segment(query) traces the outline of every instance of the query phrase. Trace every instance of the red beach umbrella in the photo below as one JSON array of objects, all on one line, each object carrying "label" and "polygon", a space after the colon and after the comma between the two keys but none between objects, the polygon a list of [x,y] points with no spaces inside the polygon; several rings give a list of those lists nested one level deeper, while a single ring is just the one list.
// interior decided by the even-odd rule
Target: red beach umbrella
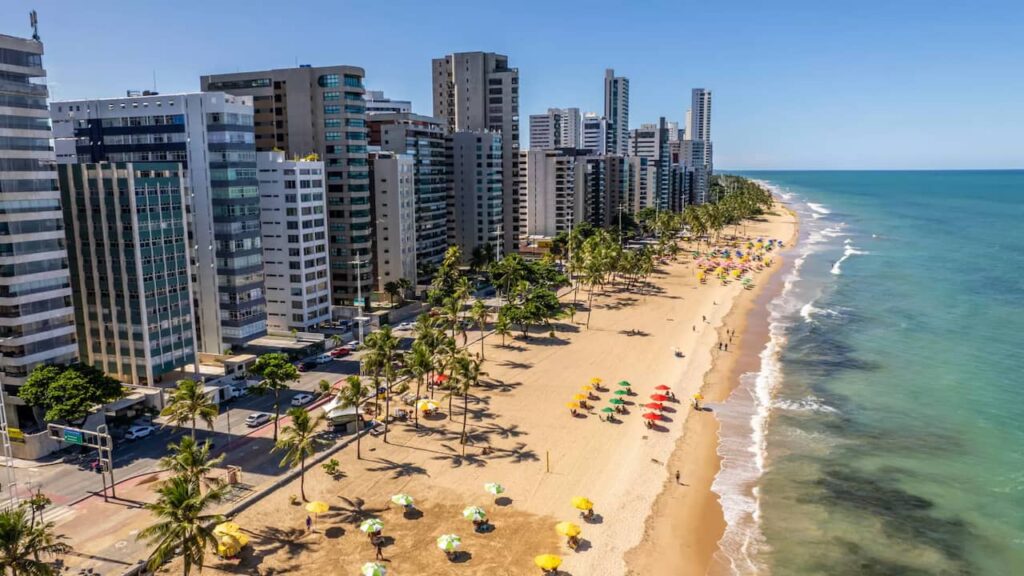
[{"label": "red beach umbrella", "polygon": [[447,381],[448,380],[448,376],[444,374],[437,374],[435,378],[435,382],[439,384],[441,384]]},{"label": "red beach umbrella", "polygon": [[666,395],[660,394],[654,394],[650,396],[650,399],[655,401],[658,402],[663,402],[669,400],[669,399]]},{"label": "red beach umbrella", "polygon": [[651,409],[654,410],[663,410],[663,404],[654,402],[649,403],[645,404],[645,408]]},{"label": "red beach umbrella", "polygon": [[670,390],[670,387],[666,385],[659,385],[654,388],[657,390],[666,391]]},{"label": "red beach umbrella", "polygon": [[662,420],[662,416],[659,414],[650,412],[649,413],[645,413],[642,417],[648,420],[656,421],[658,420]]}]

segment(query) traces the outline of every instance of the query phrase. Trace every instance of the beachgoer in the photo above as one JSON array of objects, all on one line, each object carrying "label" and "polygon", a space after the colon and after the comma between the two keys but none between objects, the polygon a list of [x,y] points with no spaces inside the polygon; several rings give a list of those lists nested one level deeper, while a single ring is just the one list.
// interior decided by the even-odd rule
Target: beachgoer
[{"label": "beachgoer", "polygon": [[702,315],[702,321],[706,323],[707,322],[706,319],[706,315]]},{"label": "beachgoer", "polygon": [[373,538],[373,544],[376,550],[376,560],[384,560],[383,549],[383,545],[384,541],[383,538],[378,536]]},{"label": "beachgoer", "polygon": [[724,343],[724,351],[728,351],[728,342]]},{"label": "beachgoer", "polygon": [[680,472],[677,468],[675,475],[675,479],[677,484],[681,483],[680,482]]},{"label": "beachgoer", "polygon": [[692,326],[692,331],[695,332],[695,325]]},{"label": "beachgoer", "polygon": [[311,517],[307,515],[305,523],[306,523],[307,531],[311,531],[312,529],[312,519]]}]

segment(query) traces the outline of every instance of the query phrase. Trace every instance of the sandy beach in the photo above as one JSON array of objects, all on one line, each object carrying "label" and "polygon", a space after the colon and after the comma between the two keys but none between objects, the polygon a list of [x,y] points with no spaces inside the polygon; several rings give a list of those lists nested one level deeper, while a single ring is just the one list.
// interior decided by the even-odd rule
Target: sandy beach
[{"label": "sandy beach", "polygon": [[[357,460],[354,445],[337,454],[343,475],[331,479],[318,466],[307,473],[306,492],[310,499],[327,501],[333,509],[318,518],[314,533],[305,532],[306,511],[288,500],[299,492],[297,480],[234,518],[251,537],[250,545],[238,560],[208,559],[207,574],[272,573],[356,574],[361,563],[373,560],[375,551],[354,521],[368,513],[382,518],[388,540],[383,550],[391,575],[454,574],[534,574],[533,556],[549,552],[563,556],[561,573],[570,575],[705,574],[722,522],[710,484],[717,467],[714,414],[690,410],[688,399],[701,390],[712,404],[728,396],[728,378],[718,378],[726,366],[739,365],[740,352],[764,336],[745,332],[746,319],[781,262],[754,276],[757,288],[745,291],[738,282],[698,284],[688,251],[652,276],[653,289],[644,294],[611,286],[595,295],[589,330],[585,311],[559,325],[556,337],[534,333],[529,340],[486,338],[485,381],[470,393],[468,423],[471,441],[464,457],[458,439],[463,417],[462,399],[442,400],[440,417],[393,427],[387,443],[375,436],[362,441],[363,460]],[[596,411],[573,418],[565,404],[594,376],[603,379],[605,388],[591,405],[605,406],[620,379],[631,382],[636,395],[626,397],[628,413],[615,422],[602,421]],[[793,240],[796,217],[777,206],[773,214],[746,226],[746,236]],[[665,419],[652,430],[644,427],[642,406],[660,383],[670,386],[680,401],[666,404]],[[571,520],[583,526],[582,545],[574,553],[554,531],[556,521]],[[460,534],[464,553],[457,562],[449,562],[433,543],[440,534]],[[460,511],[470,504],[485,508],[495,529],[479,535]],[[597,518],[584,523],[570,503],[574,495],[593,499]],[[406,516],[389,498],[400,491],[414,496],[419,513]],[[508,492],[497,500],[482,489],[485,482],[502,482]],[[737,330],[729,352],[717,352],[725,329]],[[674,485],[677,468],[684,486]],[[586,289],[578,297],[586,303]]]}]

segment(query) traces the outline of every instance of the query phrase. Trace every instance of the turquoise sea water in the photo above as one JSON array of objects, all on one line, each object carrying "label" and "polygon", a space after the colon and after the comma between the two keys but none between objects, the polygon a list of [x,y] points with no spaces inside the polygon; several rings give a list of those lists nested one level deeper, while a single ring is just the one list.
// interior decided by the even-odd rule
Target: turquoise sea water
[{"label": "turquoise sea water", "polygon": [[791,254],[783,294],[770,304],[772,341],[762,355],[761,372],[744,375],[741,386],[721,409],[723,470],[716,482],[729,524],[719,557],[737,574],[980,575],[1024,574],[1024,171],[910,171],[906,172],[750,172],[742,174],[769,183],[801,216],[801,239]]}]

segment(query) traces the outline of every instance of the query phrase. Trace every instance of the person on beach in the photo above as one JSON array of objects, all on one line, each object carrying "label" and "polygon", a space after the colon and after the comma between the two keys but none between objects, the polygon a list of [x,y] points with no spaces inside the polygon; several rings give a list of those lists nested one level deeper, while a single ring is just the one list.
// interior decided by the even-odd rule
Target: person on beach
[{"label": "person on beach", "polygon": [[728,342],[727,342],[725,343],[724,344],[724,351],[728,352]]},{"label": "person on beach", "polygon": [[680,484],[680,471],[677,469],[675,473],[675,479],[677,484]]},{"label": "person on beach", "polygon": [[384,541],[383,537],[375,536],[372,541],[376,551],[376,560],[385,560],[383,552],[383,547]]},{"label": "person on beach", "polygon": [[312,519],[308,514],[305,521],[306,525],[307,531],[311,531],[312,529]]}]

